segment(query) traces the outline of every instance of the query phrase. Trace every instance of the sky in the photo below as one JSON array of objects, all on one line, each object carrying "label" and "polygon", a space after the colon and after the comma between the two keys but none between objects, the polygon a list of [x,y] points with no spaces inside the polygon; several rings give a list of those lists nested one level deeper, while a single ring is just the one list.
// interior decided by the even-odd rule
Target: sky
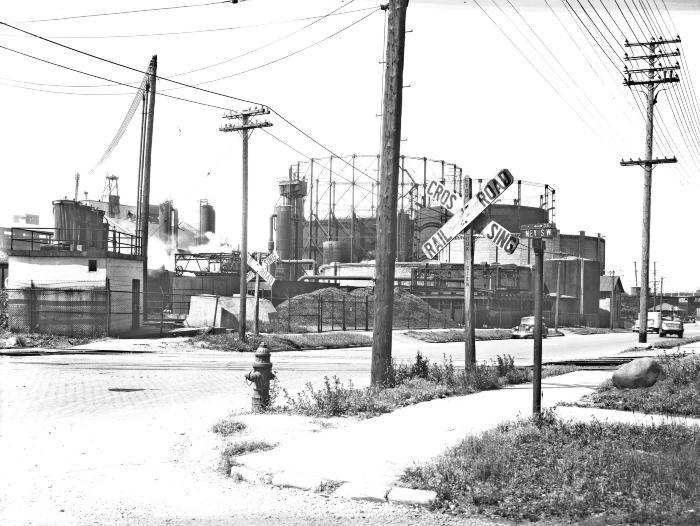
[{"label": "sky", "polygon": [[[267,221],[278,198],[277,180],[286,177],[289,165],[306,158],[341,154],[377,154],[380,122],[384,16],[377,2],[365,0],[260,0],[97,17],[83,15],[188,4],[181,0],[63,1],[4,4],[0,20],[83,51],[143,71],[153,55],[158,55],[158,75],[217,92],[212,94],[160,80],[157,85],[151,191],[151,203],[173,198],[181,218],[197,226],[199,198],[209,199],[217,212],[217,233],[238,243],[240,232],[241,139],[237,134],[219,132],[225,110],[241,111],[251,105],[235,98],[268,105],[299,129],[274,114],[267,116],[276,139],[263,131],[254,132],[250,141],[250,191],[249,249],[266,249]],[[474,178],[489,178],[505,167],[517,178],[547,184],[556,188],[556,223],[563,234],[599,233],[606,238],[607,270],[614,270],[628,289],[635,284],[634,263],[641,261],[642,168],[620,166],[620,160],[644,156],[645,124],[631,91],[622,85],[622,36],[634,41],[618,6],[636,31],[632,11],[642,19],[638,6],[659,6],[665,23],[671,25],[662,0],[568,0],[585,21],[584,6],[616,48],[609,61],[587,36],[563,0],[411,0],[408,7],[403,109],[402,154],[454,162]],[[136,90],[64,69],[0,48],[0,175],[0,222],[7,222],[12,214],[37,213],[50,225],[51,201],[74,194],[75,173],[80,172],[80,197],[100,198],[106,174],[117,174],[122,202],[135,202],[138,164],[140,109],[108,161],[91,172],[117,131]],[[694,233],[700,177],[699,122],[691,111],[690,84],[700,87],[700,10],[695,1],[665,1],[682,42],[683,64],[674,99],[661,92],[655,112],[663,119],[668,139],[655,148],[655,156],[676,155],[680,163],[656,167],[653,180],[651,256],[667,291],[700,289]],[[122,83],[139,84],[142,74],[80,54],[0,26],[0,46]],[[299,20],[336,11],[324,19]]]}]

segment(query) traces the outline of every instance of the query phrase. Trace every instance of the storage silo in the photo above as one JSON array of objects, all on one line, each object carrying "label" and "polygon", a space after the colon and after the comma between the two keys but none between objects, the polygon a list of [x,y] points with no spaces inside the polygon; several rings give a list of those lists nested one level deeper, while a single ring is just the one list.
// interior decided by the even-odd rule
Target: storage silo
[{"label": "storage silo", "polygon": [[397,215],[397,261],[411,261],[413,252],[413,222],[410,218],[409,214],[403,211],[399,211]]},{"label": "storage silo", "polygon": [[[276,249],[280,259],[285,260],[294,259],[292,241],[293,243],[293,209],[292,205],[279,205],[275,207],[275,213],[277,217],[276,240]],[[277,262],[275,265],[275,278],[285,280],[291,280],[292,267],[290,264]]]},{"label": "storage silo", "polygon": [[177,247],[177,241],[178,231],[177,227],[178,223],[178,211],[174,207],[171,199],[160,204],[159,206],[158,223],[159,221],[158,235],[159,239],[171,247]]},{"label": "storage silo", "polygon": [[345,263],[349,262],[349,243],[343,240],[341,241],[332,240],[330,241],[324,241],[322,245],[323,259],[323,264],[340,263]]},{"label": "storage silo", "polygon": [[200,212],[199,229],[200,237],[202,240],[207,232],[215,233],[216,229],[215,222],[215,211],[213,205],[211,205],[207,199],[200,199]]}]

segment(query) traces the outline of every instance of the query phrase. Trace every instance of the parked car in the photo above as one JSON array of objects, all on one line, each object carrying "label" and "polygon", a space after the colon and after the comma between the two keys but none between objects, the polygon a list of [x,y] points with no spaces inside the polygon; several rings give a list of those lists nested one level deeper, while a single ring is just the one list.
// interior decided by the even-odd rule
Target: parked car
[{"label": "parked car", "polygon": [[[655,332],[659,334],[661,325],[662,318],[660,312],[647,312],[647,332],[651,333]],[[632,329],[633,332],[639,332],[639,319],[638,317]]]},{"label": "parked car", "polygon": [[682,319],[676,318],[664,317],[661,322],[661,326],[659,332],[659,336],[663,337],[670,334],[676,334],[679,338],[683,338],[684,329],[684,325]]},{"label": "parked car", "polygon": [[[511,337],[516,339],[521,338],[534,338],[534,324],[535,326],[534,316],[521,317],[520,324],[512,329],[511,333]],[[548,330],[543,320],[542,325],[542,337],[545,338],[547,337]]]},{"label": "parked car", "polygon": [[[675,334],[682,338],[684,331],[684,326],[682,318],[661,317],[659,312],[651,313],[650,311],[647,323],[647,330],[649,333],[656,332],[662,337],[672,334]],[[639,332],[639,319],[637,319],[632,329],[633,332]],[[654,314],[653,317],[650,315]]]}]

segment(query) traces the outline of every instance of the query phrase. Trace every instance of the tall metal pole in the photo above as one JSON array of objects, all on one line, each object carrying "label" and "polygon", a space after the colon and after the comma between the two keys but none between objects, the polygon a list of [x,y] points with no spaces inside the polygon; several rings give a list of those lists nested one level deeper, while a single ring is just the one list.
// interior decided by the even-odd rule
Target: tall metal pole
[{"label": "tall metal pole", "polygon": [[[142,296],[145,300],[147,292],[148,270],[148,249],[149,231],[148,227],[149,219],[151,159],[152,153],[154,121],[154,113],[156,89],[156,84],[157,56],[153,55],[149,69],[149,78],[148,83],[149,89],[148,110],[144,153],[143,174],[142,206],[141,223],[141,253],[143,260]],[[147,320],[147,309],[144,301],[142,312],[143,321]]]},{"label": "tall metal pole", "polygon": [[554,328],[556,332],[558,330],[559,322],[560,295],[560,289],[561,267],[561,262],[560,258],[557,262],[557,270],[556,293],[555,307],[554,320]]},{"label": "tall metal pole", "polygon": [[611,331],[614,327],[615,299],[615,270],[611,271],[612,281],[611,289],[610,310],[610,327]]},{"label": "tall metal pole", "polygon": [[[473,233],[473,229],[471,226],[463,232],[464,238],[464,328],[465,356],[465,368],[469,368],[475,365],[476,361],[475,342],[475,321],[473,283],[473,250],[474,246]],[[464,182],[463,197],[465,207],[467,202],[471,199],[472,191],[471,178],[466,178]]]},{"label": "tall metal pole", "polygon": [[543,282],[543,257],[545,245],[543,239],[533,239],[533,246],[535,257],[534,309],[534,335],[533,378],[533,415],[538,416],[541,410],[541,381],[542,359],[542,304]]},{"label": "tall metal pole", "polygon": [[384,91],[382,119],[382,141],[379,196],[377,219],[376,265],[375,305],[371,373],[371,386],[384,386],[391,362],[395,265],[397,242],[397,200],[401,129],[404,54],[406,15],[409,0],[390,0],[389,4]]}]

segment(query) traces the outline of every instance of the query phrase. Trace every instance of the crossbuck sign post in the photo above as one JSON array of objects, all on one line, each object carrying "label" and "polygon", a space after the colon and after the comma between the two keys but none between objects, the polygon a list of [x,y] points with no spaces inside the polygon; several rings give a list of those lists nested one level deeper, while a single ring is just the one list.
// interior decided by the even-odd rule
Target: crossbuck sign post
[{"label": "crossbuck sign post", "polygon": [[[273,252],[261,260],[260,255],[256,258],[249,254],[247,259],[247,263],[253,270],[248,272],[246,276],[246,281],[248,282],[255,278],[255,297],[254,330],[255,337],[259,335],[259,310],[260,280],[261,278],[267,282],[271,288],[276,280],[269,271],[269,266],[280,258],[278,254],[274,249]],[[241,294],[245,293],[241,290]]]}]

